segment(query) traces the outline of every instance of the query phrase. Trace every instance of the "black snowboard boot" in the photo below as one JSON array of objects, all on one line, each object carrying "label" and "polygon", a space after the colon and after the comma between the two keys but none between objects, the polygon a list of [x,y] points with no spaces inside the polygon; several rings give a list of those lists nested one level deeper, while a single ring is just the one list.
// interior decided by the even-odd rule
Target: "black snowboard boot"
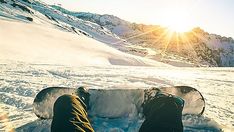
[{"label": "black snowboard boot", "polygon": [[183,132],[182,113],[184,102],[181,98],[170,95],[159,93],[157,93],[154,98],[152,98],[146,101],[144,105],[143,103],[143,111],[145,118],[145,120],[142,125],[140,129],[140,132]]},{"label": "black snowboard boot", "polygon": [[90,95],[87,90],[88,89],[84,89],[86,88],[82,86],[78,88],[75,94],[82,100],[80,101],[84,101],[83,102],[86,106],[87,111],[89,109],[89,105]]}]

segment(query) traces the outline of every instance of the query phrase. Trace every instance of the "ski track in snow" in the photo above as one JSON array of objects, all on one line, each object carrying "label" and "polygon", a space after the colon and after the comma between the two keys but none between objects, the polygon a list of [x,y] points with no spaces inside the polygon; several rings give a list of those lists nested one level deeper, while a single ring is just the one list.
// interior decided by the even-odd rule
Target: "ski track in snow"
[{"label": "ski track in snow", "polygon": [[[81,86],[85,86],[89,88],[144,88],[179,85],[188,85],[196,88],[202,93],[206,100],[206,109],[204,115],[204,119],[198,119],[196,124],[193,126],[199,126],[203,128],[215,125],[215,123],[207,119],[210,118],[216,122],[225,129],[232,131],[234,127],[234,103],[233,105],[234,87],[234,68],[173,68],[169,69],[153,67],[135,67],[119,66],[97,67],[74,67],[50,65],[37,65],[21,63],[11,63],[9,64],[1,64],[0,67],[0,114],[0,131],[9,130],[16,127],[16,131],[32,130],[33,131],[49,131],[50,125],[50,121],[39,121],[32,111],[32,103],[35,96],[41,89],[52,86],[76,87]],[[137,131],[143,121],[141,120],[122,118],[124,119],[114,119],[91,117],[94,128],[98,131]],[[190,126],[186,127],[190,119],[186,120],[187,117],[183,117],[184,120],[185,130],[192,130],[199,131]]]}]

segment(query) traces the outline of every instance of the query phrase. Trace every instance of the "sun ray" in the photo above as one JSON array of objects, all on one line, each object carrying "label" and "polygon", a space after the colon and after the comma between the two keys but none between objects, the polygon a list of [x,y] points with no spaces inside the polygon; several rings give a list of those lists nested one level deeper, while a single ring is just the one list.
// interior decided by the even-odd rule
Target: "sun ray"
[{"label": "sun ray", "polygon": [[179,34],[176,34],[176,47],[178,53],[180,51],[179,42]]},{"label": "sun ray", "polygon": [[182,38],[185,42],[185,45],[188,46],[189,51],[191,51],[195,57],[196,61],[193,61],[196,63],[199,59],[198,55],[194,48],[193,49],[193,44],[189,39],[189,37],[188,39],[186,35],[183,35]]},{"label": "sun ray", "polygon": [[191,31],[192,34],[198,38],[204,41],[208,41],[207,38],[200,35],[193,31]]},{"label": "sun ray", "polygon": [[14,128],[11,122],[10,121],[10,120],[7,113],[2,110],[4,109],[0,108],[0,113],[1,111],[0,116],[0,124],[1,122],[0,128],[1,128],[6,131],[11,132],[15,132]]},{"label": "sun ray", "polygon": [[171,41],[172,35],[173,33],[169,31],[168,30],[166,37],[168,38],[165,39],[166,41],[164,50],[161,52],[162,58],[161,56],[161,61],[163,61],[165,54]]},{"label": "sun ray", "polygon": [[143,33],[138,34],[128,37],[123,40],[118,41],[114,43],[110,43],[113,44],[118,44],[123,42],[126,41],[139,37],[147,34],[151,33],[160,29],[160,27],[156,27],[158,28],[147,31]]},{"label": "sun ray", "polygon": [[158,44],[159,41],[168,34],[168,30],[165,29],[161,35],[156,39],[153,41],[153,44]]}]

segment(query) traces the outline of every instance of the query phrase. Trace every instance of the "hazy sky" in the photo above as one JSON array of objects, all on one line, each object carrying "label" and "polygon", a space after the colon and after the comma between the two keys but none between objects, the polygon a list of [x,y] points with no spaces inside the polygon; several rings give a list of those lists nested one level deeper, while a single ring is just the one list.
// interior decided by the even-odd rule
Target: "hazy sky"
[{"label": "hazy sky", "polygon": [[60,3],[64,7],[71,10],[78,11],[89,12],[101,14],[108,14],[115,15],[123,19],[133,22],[151,24],[167,26],[171,25],[175,27],[183,28],[186,30],[198,26],[209,32],[227,36],[228,37],[234,37],[234,0],[41,0],[49,4],[56,4]]}]

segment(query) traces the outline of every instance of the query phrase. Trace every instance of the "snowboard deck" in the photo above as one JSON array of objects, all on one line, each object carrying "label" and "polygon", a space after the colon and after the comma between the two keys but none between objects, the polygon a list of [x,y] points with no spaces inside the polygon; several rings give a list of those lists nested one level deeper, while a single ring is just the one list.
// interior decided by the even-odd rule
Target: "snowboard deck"
[{"label": "snowboard deck", "polygon": [[[196,115],[202,115],[205,109],[205,101],[201,93],[197,89],[187,86],[176,86],[174,87],[163,87],[159,88],[139,89],[87,89],[87,91],[90,95],[88,102],[90,108],[88,112],[90,116],[95,116],[109,118],[127,117],[142,113],[142,104],[147,100],[155,96],[157,92],[165,93],[180,97],[184,99],[185,103],[183,111],[183,115],[189,114]],[[65,94],[74,95],[78,95],[79,97],[79,92],[77,88],[57,87],[50,87],[42,90],[37,94],[34,100],[33,105],[33,110],[36,116],[42,119],[51,119],[53,116],[53,106],[57,98]]]}]

